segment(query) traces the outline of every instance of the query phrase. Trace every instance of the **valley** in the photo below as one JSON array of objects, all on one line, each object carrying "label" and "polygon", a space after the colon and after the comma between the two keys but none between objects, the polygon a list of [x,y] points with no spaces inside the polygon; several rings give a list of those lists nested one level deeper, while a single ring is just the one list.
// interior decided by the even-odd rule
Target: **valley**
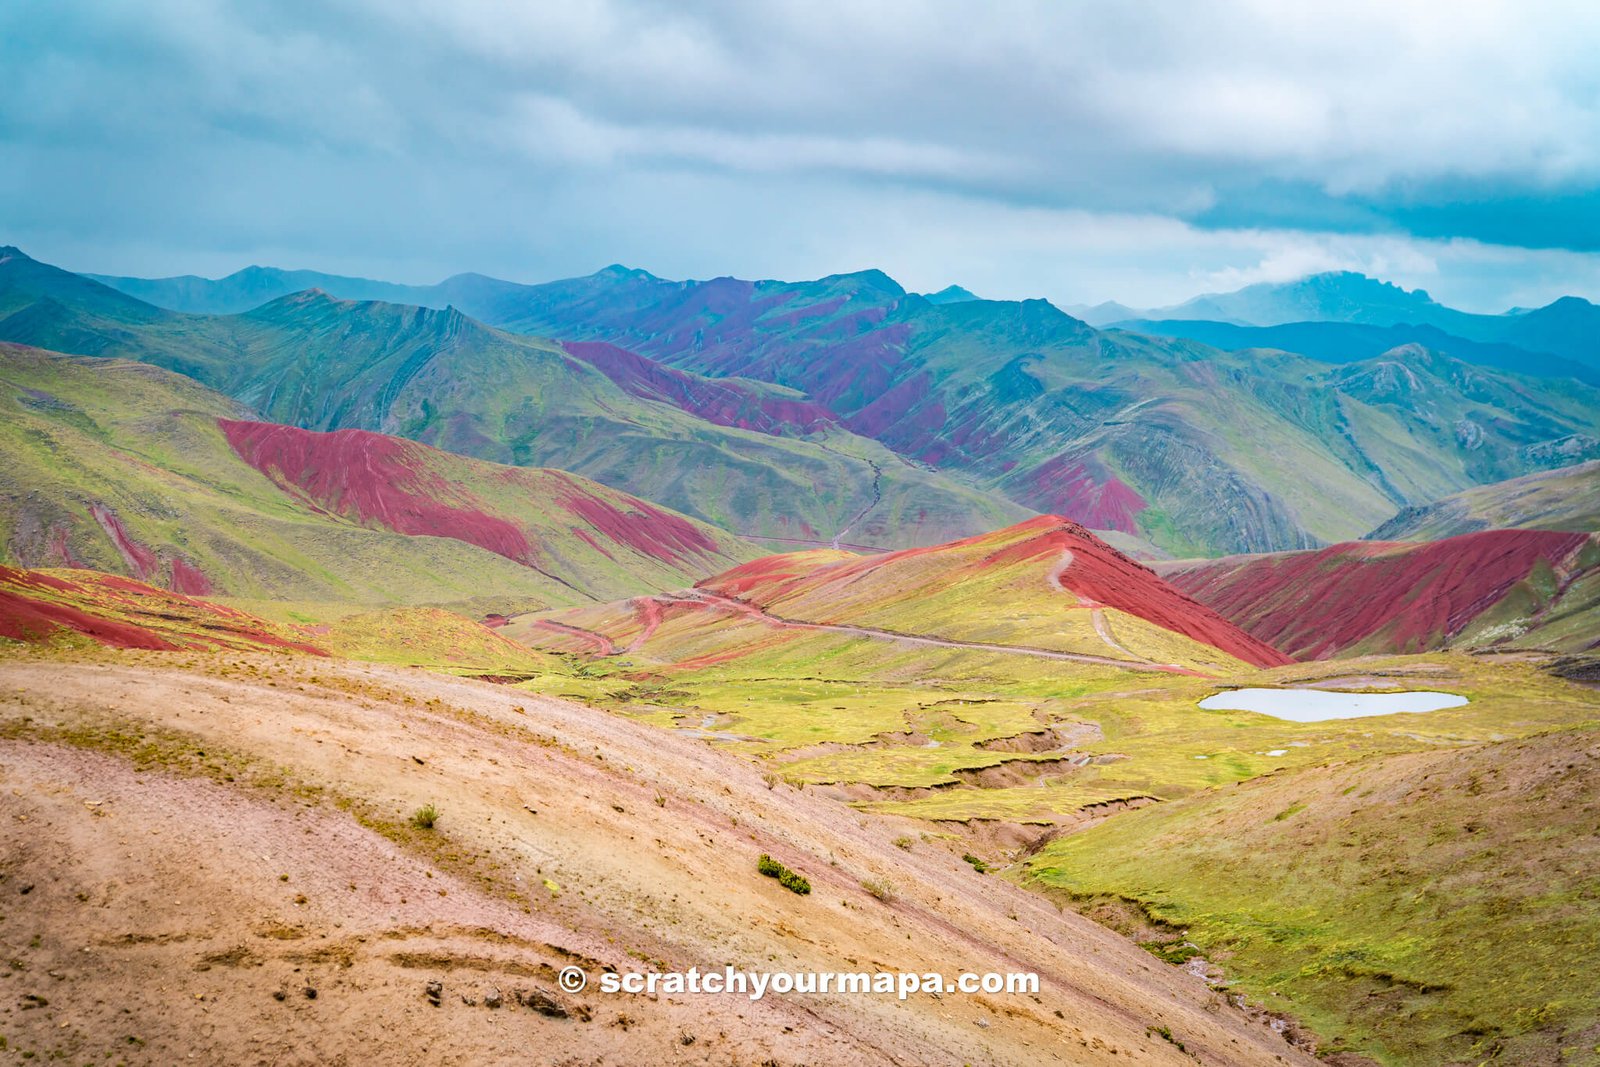
[{"label": "valley", "polygon": [[0,1042],[3,1067],[1600,1067],[1600,81],[1600,4],[944,3],[0,2]]},{"label": "valley", "polygon": [[[9,819],[0,890],[16,889],[0,937],[20,1001],[0,1016],[6,1046],[61,1058],[287,1063],[506,1060],[531,1041],[572,1062],[979,1063],[1600,1063],[1581,961],[1600,919],[1593,888],[1600,567],[1591,497],[1600,406],[1585,379],[1530,376],[1408,343],[1345,361],[1096,330],[1041,301],[924,300],[875,271],[799,283],[671,282],[624,268],[543,286],[452,279],[444,308],[251,288],[263,305],[187,285],[187,309],[161,308],[11,251],[0,265],[0,784]],[[912,1000],[836,995],[623,997],[559,985],[568,965],[598,975],[695,969],[1032,972],[1039,993]],[[436,294],[324,276],[366,297],[434,302]],[[1484,932],[1504,948],[1485,971]]]}]

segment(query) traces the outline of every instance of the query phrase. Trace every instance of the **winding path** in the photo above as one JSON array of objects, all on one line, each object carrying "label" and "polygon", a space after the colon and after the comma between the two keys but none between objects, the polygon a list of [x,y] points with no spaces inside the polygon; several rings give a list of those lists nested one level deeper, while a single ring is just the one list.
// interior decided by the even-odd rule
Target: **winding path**
[{"label": "winding path", "polygon": [[1023,655],[1054,660],[1196,676],[1203,676],[1199,672],[1176,665],[1060,651],[1029,646],[962,641],[946,638],[907,634],[884,629],[848,624],[817,623],[774,615],[757,605],[747,601],[702,590],[696,590],[686,596],[672,599],[693,600],[780,627],[836,632],[904,643],[947,648]]},{"label": "winding path", "polygon": [[653,636],[663,621],[663,609],[670,604],[683,604],[709,609],[718,609],[776,627],[842,633],[866,638],[935,647],[1016,655],[1137,670],[1207,677],[1201,672],[1175,664],[1160,664],[1139,656],[1116,641],[1099,603],[1087,599],[1062,585],[1062,577],[1075,560],[1072,552],[1065,549],[1061,559],[1046,577],[1051,589],[1076,597],[1078,607],[1089,610],[1096,633],[1108,647],[1128,658],[1075,653],[1023,645],[996,644],[906,633],[855,624],[813,622],[776,615],[750,601],[698,588],[687,591],[634,598],[632,602],[641,630],[620,650],[613,639],[603,633],[541,619],[532,624],[592,644],[599,656],[612,656],[634,652]]},{"label": "winding path", "polygon": [[1089,609],[1092,625],[1096,633],[1107,646],[1141,663],[1153,662],[1129,649],[1116,640],[1102,606],[1063,585],[1062,579],[1075,558],[1070,549],[1065,549],[1061,559],[1049,574],[1047,580],[1050,587],[1059,592],[1076,597],[1078,607]]},{"label": "winding path", "polygon": [[578,639],[594,646],[598,656],[612,656],[619,653],[612,639],[605,634],[548,620],[539,619],[532,622],[532,626],[552,631],[562,635]]}]

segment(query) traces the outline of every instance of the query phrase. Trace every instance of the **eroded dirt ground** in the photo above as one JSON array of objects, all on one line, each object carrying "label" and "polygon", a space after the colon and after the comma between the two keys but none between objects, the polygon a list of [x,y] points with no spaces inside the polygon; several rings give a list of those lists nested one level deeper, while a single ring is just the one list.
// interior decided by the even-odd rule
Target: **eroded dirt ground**
[{"label": "eroded dirt ground", "polygon": [[[0,1031],[9,1057],[32,1051],[34,1062],[294,1064],[884,1063],[1267,1064],[1312,1062],[1192,976],[999,877],[978,875],[931,824],[864,815],[817,791],[794,789],[728,753],[594,709],[422,671],[307,659],[128,653],[14,658],[0,663]],[[1037,971],[1040,994],[936,997],[667,995],[565,994],[555,972],[572,963],[590,972],[733,967],[779,970]],[[808,876],[815,890],[802,898],[755,872],[763,851]],[[431,831],[411,826],[409,815],[429,803],[441,813]]]}]

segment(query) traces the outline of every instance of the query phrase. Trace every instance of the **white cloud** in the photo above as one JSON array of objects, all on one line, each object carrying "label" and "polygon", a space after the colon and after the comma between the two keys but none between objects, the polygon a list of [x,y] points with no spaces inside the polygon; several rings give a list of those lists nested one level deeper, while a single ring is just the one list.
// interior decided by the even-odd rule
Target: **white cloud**
[{"label": "white cloud", "polygon": [[[626,260],[666,274],[802,276],[877,265],[921,289],[958,281],[984,293],[1151,304],[1318,269],[1357,268],[1487,309],[1567,292],[1600,295],[1594,255],[1514,248],[1514,244],[1600,243],[1600,7],[1588,3],[1428,2],[1267,3],[1263,0],[1082,5],[1004,0],[980,7],[901,0],[535,4],[479,0],[288,0],[280,7],[195,0],[60,0],[0,7],[0,58],[9,82],[0,99],[0,235],[81,267],[156,273],[259,260],[421,280],[467,268],[537,280]],[[1407,209],[1433,210],[1432,232],[1471,238],[1480,223],[1456,199],[1534,203],[1556,191],[1583,197],[1576,211],[1485,242],[1407,237]]]}]

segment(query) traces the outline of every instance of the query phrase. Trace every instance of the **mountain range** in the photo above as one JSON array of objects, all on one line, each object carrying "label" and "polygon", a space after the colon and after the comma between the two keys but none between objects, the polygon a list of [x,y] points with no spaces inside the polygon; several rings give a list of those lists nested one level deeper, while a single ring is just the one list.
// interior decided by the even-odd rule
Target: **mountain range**
[{"label": "mountain range", "polygon": [[[1065,312],[1095,327],[1160,327],[1156,332],[1199,329],[1199,323],[1214,323],[1247,329],[1317,323],[1379,328],[1331,334],[1213,333],[1206,343],[1253,337],[1299,337],[1302,343],[1316,344],[1329,355],[1285,345],[1290,351],[1343,361],[1352,357],[1330,338],[1347,339],[1363,351],[1385,335],[1394,345],[1451,338],[1455,344],[1475,344],[1474,354],[1508,360],[1514,352],[1540,358],[1536,373],[1561,374],[1575,367],[1600,368],[1600,306],[1570,295],[1539,308],[1515,308],[1498,315],[1474,314],[1438,303],[1424,289],[1411,290],[1352,271],[1315,273],[1290,282],[1256,283],[1231,292],[1205,294],[1176,305],[1141,309],[1115,302],[1064,306]],[[86,275],[113,288],[165,309],[210,314],[238,313],[293,292],[318,288],[346,299],[377,300],[437,307],[454,306],[495,325],[511,325],[500,314],[521,290],[538,288],[472,274],[460,274],[434,285],[405,285],[305,271],[252,266],[215,281],[189,276],[158,279]],[[957,284],[924,296],[932,304],[975,301],[980,298]],[[614,265],[599,273],[626,276],[645,273]],[[1397,328],[1428,328],[1428,333],[1390,332]],[[1460,352],[1470,363],[1483,361]]]},{"label": "mountain range", "polygon": [[[1580,353],[1487,334],[1422,295],[1340,276],[1182,311],[1215,345],[1148,324],[1100,330],[1044,301],[986,301],[957,286],[922,297],[875,270],[799,282],[671,281],[624,266],[534,287],[467,274],[427,288],[259,268],[222,280],[96,281],[4,249],[0,254],[0,753],[12,818],[0,820],[0,886],[16,886],[0,937],[23,1000],[8,1047],[74,1062],[137,1047],[157,1060],[254,1061],[315,1011],[341,1019],[293,1031],[292,1059],[404,1059],[427,1047],[490,1063],[525,1054],[529,1019],[549,1053],[573,1060],[920,1061],[1417,1064],[1582,1062],[1600,1015],[1580,976],[1600,927],[1594,892],[1600,657],[1600,391]],[[626,1009],[557,984],[557,973],[768,967],[776,959],[814,970],[1026,969],[1045,977],[1037,998],[770,998],[730,1013],[716,998],[636,997]],[[64,1001],[39,975],[78,975],[93,995]],[[1193,315],[1271,316],[1344,316],[1244,326]],[[1418,691],[1446,698],[1434,712],[1398,711]]]},{"label": "mountain range", "polygon": [[101,285],[12,254],[0,261],[0,338],[67,353],[140,359],[192,377],[230,396],[264,419],[318,430],[363,429],[399,435],[493,462],[553,466],[580,473],[744,535],[826,543],[834,538],[893,546],[976,532],[1029,514],[1025,508],[913,464],[838,425],[836,419],[792,391],[756,382],[712,380],[649,364],[606,346],[557,344],[489,328],[455,310],[338,300],[314,289],[278,299],[240,316],[193,316],[156,309]]},{"label": "mountain range", "polygon": [[[535,287],[463,275],[409,297],[459,310],[423,311],[295,294],[237,316],[186,316],[155,308],[85,279],[45,281],[14,249],[0,271],[12,311],[0,324],[0,337],[53,349],[144,358],[199,377],[272,419],[319,429],[358,427],[399,434],[488,459],[571,469],[749,536],[898,547],[976,532],[1036,512],[1064,514],[1152,556],[1302,549],[1361,536],[1398,512],[1474,486],[1600,456],[1600,419],[1593,386],[1563,378],[1535,378],[1410,344],[1340,364],[1288,353],[1227,352],[1191,342],[1096,330],[1043,301],[930,303],[875,270],[805,282],[674,282],[622,267]],[[799,424],[760,418],[765,433],[706,427],[693,398],[714,393],[716,411],[782,408]],[[338,359],[284,360],[314,341]],[[803,465],[815,473],[802,480],[770,473]]]},{"label": "mountain range", "polygon": [[1352,272],[1330,272],[1286,283],[1260,283],[1229,293],[1205,295],[1172,307],[1139,310],[1116,303],[1076,309],[1088,322],[1159,336],[1190,339],[1230,350],[1258,348],[1288,350],[1332,363],[1373,357],[1403,344],[1420,344],[1473,363],[1541,377],[1574,378],[1592,385],[1600,380],[1600,308],[1581,298],[1568,296],[1536,309],[1513,309],[1499,316],[1468,313],[1437,303],[1423,290],[1408,290]]}]

